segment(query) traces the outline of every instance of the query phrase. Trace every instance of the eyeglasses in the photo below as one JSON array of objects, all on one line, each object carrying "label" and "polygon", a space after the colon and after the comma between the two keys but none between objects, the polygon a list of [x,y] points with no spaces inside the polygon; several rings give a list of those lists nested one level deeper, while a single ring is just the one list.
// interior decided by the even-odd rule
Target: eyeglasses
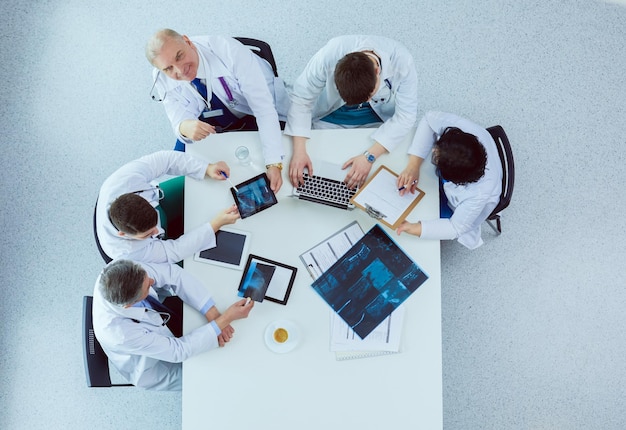
[{"label": "eyeglasses", "polygon": [[163,199],[164,197],[164,192],[157,184],[156,186],[151,188],[135,191],[131,193],[136,194],[140,194],[146,191],[151,191],[155,190],[157,192],[159,201]]},{"label": "eyeglasses", "polygon": [[165,94],[163,98],[158,97],[158,95],[153,94],[154,90],[155,90],[156,82],[158,81],[161,71],[159,70],[154,81],[149,94],[151,97],[151,99],[157,102],[163,102],[163,101],[165,97]]}]

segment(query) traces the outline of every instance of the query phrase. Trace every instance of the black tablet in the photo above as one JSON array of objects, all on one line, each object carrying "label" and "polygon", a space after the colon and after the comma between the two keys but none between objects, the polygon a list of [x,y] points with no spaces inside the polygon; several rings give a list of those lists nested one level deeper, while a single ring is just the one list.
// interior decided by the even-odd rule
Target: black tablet
[{"label": "black tablet", "polygon": [[246,257],[248,250],[250,233],[226,227],[223,227],[216,232],[216,246],[212,248],[200,251],[194,254],[194,260],[201,262],[242,270],[246,262]]},{"label": "black tablet", "polygon": [[242,219],[246,218],[270,207],[277,203],[276,197],[269,185],[269,180],[265,172],[239,184],[234,188],[230,189]]},{"label": "black tablet", "polygon": [[249,297],[254,300],[260,302],[264,299],[284,305],[286,305],[297,273],[297,268],[265,258],[250,253],[238,288],[238,295],[242,297]]}]

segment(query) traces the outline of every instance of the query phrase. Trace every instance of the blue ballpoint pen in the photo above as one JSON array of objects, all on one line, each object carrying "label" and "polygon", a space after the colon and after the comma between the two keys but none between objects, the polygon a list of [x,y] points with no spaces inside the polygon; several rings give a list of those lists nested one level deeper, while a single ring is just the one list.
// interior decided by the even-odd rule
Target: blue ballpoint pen
[{"label": "blue ballpoint pen", "polygon": [[220,174],[226,179],[227,179],[230,184],[235,191],[237,193],[238,193],[238,189],[237,188],[231,181],[228,176],[224,171],[220,171]]}]

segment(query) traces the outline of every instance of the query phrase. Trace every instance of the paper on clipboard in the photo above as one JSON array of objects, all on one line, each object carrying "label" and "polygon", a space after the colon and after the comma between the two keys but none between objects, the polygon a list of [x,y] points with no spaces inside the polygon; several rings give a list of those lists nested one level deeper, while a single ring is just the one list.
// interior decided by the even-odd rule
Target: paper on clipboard
[{"label": "paper on clipboard", "polygon": [[385,166],[380,166],[374,174],[354,196],[350,201],[356,206],[365,211],[371,216],[378,219],[382,223],[395,230],[399,225],[409,214],[419,202],[425,194],[421,189],[417,188],[415,194],[407,193],[402,196],[398,193],[397,183],[398,175]]}]

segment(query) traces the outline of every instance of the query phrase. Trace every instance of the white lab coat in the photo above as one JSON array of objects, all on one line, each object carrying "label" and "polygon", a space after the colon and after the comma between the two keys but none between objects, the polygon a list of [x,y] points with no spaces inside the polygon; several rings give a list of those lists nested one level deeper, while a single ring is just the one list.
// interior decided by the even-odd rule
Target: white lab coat
[{"label": "white lab coat", "polygon": [[[109,359],[122,376],[135,386],[155,390],[180,390],[182,386],[182,361],[194,355],[216,348],[218,344],[217,337],[221,332],[215,323],[208,323],[177,339],[164,323],[159,313],[148,308],[140,307],[125,308],[111,303],[103,298],[100,288],[100,277],[97,278],[93,295],[93,324],[95,335]],[[176,265],[166,264],[140,264],[155,282],[148,293],[158,301],[158,295],[177,295],[187,304],[199,311],[204,307],[213,304],[211,296],[199,280]]]},{"label": "white lab coat", "polygon": [[354,52],[370,50],[376,53],[381,59],[381,72],[379,89],[370,102],[372,108],[384,122],[371,136],[373,140],[379,143],[389,151],[393,150],[405,137],[417,121],[418,103],[417,74],[413,58],[407,49],[400,43],[391,39],[377,36],[348,35],[333,38],[312,57],[302,73],[295,82],[291,94],[291,105],[285,130],[286,135],[310,138],[312,124],[345,104],[336,87],[334,80],[334,73],[337,62],[347,54]]},{"label": "white lab coat", "polygon": [[428,112],[419,123],[412,144],[407,152],[430,162],[430,155],[434,144],[441,136],[447,127],[456,127],[465,132],[476,136],[487,152],[487,161],[484,176],[476,182],[464,185],[457,185],[451,182],[444,183],[443,187],[449,204],[454,211],[452,218],[421,221],[422,231],[420,238],[441,240],[458,238],[459,242],[470,249],[474,249],[483,244],[481,236],[481,225],[488,217],[499,201],[502,188],[502,166],[494,140],[486,129],[466,119],[453,114],[440,112]]},{"label": "white lab coat", "polygon": [[[280,162],[284,156],[279,119],[285,121],[289,105],[289,99],[282,78],[275,77],[269,63],[233,38],[218,36],[199,36],[190,38],[199,53],[198,79],[206,79],[208,90],[213,92],[228,108],[228,97],[218,78],[224,77],[237,105],[230,109],[236,116],[242,117],[246,114],[254,115],[256,119],[266,165]],[[179,125],[183,120],[196,120],[206,107],[205,101],[189,82],[170,79],[164,73],[160,73],[156,85],[174,132],[178,139],[187,144],[194,142],[180,134]],[[155,79],[158,72],[156,68],[152,73]]]},{"label": "white lab coat", "polygon": [[152,237],[142,240],[132,239],[127,236],[119,236],[118,231],[109,218],[109,207],[118,197],[124,194],[144,190],[140,195],[154,207],[159,204],[158,191],[153,182],[164,175],[185,176],[200,180],[204,178],[208,163],[197,159],[188,154],[176,151],[159,151],[130,162],[120,168],[105,180],[100,190],[96,210],[96,230],[101,245],[106,254],[113,259],[124,258],[142,262],[171,263],[180,261],[198,251],[216,246],[215,235],[212,226],[208,222],[174,240],[162,240]]}]

